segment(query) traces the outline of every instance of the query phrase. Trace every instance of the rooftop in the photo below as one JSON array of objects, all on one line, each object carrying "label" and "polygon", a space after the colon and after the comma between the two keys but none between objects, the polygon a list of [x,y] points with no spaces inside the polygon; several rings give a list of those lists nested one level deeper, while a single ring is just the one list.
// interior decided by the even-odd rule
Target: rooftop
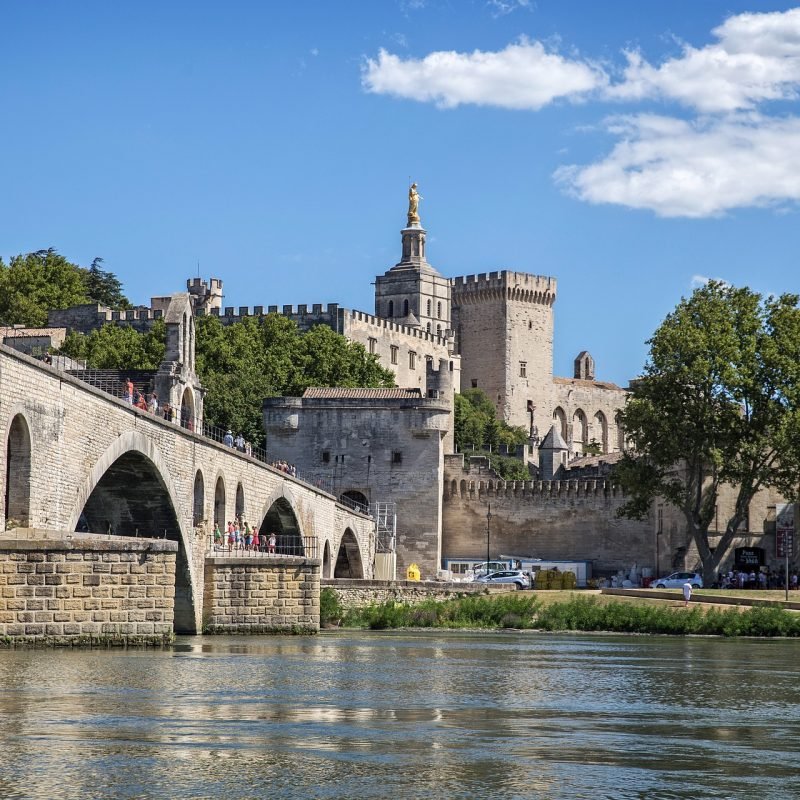
[{"label": "rooftop", "polygon": [[306,389],[302,397],[316,399],[417,399],[422,397],[421,390],[417,388],[352,388],[330,387],[312,387]]}]

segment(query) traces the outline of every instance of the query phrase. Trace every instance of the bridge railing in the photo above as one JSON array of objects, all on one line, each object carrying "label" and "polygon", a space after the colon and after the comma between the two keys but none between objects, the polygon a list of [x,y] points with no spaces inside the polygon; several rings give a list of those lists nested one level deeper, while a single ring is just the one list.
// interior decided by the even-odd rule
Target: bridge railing
[{"label": "bridge railing", "polygon": [[[303,473],[292,464],[282,460],[271,459],[265,449],[248,442],[228,429],[203,423],[202,431],[196,431],[205,437],[251,457],[311,486],[331,494],[335,494],[335,488],[331,479]],[[101,376],[101,371],[89,371],[74,376],[110,395],[130,403],[135,397],[144,392],[135,388],[134,398],[130,398],[123,383],[118,379],[106,379]],[[193,422],[189,419],[180,417],[180,411],[162,404],[154,411],[152,407],[139,409],[152,413],[154,417],[180,425],[190,431],[194,431]],[[340,502],[364,513],[368,513],[368,508],[362,509],[341,499]]]},{"label": "bridge railing", "polygon": [[309,558],[320,558],[320,551],[318,539],[314,536],[299,536],[288,534],[276,534],[276,540],[274,546],[269,544],[269,537],[259,537],[259,546],[251,545],[247,546],[245,540],[229,543],[227,534],[223,533],[223,542],[215,544],[213,540],[209,541],[206,550],[206,555],[213,557],[271,558],[281,556],[299,556]]}]

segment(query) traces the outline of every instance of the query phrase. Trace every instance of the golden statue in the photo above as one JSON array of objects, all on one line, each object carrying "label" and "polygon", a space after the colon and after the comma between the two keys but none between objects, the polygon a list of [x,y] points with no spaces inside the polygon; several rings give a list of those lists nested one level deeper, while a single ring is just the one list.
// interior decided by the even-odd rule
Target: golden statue
[{"label": "golden statue", "polygon": [[420,224],[420,219],[418,209],[419,201],[423,199],[418,192],[416,183],[412,183],[409,192],[408,225],[411,226]]}]

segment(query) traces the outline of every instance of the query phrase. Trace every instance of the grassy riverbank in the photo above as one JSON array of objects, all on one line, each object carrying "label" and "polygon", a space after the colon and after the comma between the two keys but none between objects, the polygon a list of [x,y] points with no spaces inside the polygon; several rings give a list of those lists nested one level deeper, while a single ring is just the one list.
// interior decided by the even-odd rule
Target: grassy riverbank
[{"label": "grassy riverbank", "polygon": [[565,593],[562,599],[521,592],[493,596],[477,595],[442,601],[427,601],[417,604],[387,602],[345,611],[339,604],[333,589],[324,589],[322,623],[337,621],[344,627],[363,628],[376,630],[406,628],[534,629],[549,631],[598,631],[653,634],[788,637],[800,637],[800,614],[778,608],[751,607],[747,608],[690,607],[649,601],[639,602]]}]

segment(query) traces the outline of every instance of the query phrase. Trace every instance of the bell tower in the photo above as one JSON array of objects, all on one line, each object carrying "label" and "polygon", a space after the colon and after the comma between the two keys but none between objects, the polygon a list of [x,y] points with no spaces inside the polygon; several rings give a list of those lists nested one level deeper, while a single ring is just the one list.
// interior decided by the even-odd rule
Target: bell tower
[{"label": "bell tower", "polygon": [[436,336],[447,337],[451,327],[450,283],[426,259],[426,230],[422,227],[419,214],[419,203],[421,199],[415,182],[409,189],[409,204],[406,227],[401,230],[401,260],[383,275],[376,278],[375,301],[375,315],[401,324],[422,329]]}]

